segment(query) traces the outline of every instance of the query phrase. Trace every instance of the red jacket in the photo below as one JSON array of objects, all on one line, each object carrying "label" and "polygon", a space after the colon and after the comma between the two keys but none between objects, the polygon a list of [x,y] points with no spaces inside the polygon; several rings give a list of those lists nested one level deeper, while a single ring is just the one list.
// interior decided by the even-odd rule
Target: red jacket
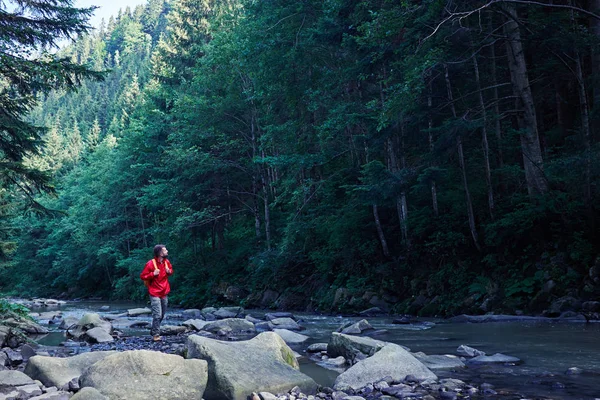
[{"label": "red jacket", "polygon": [[[155,257],[156,264],[159,271],[159,275],[154,277],[154,269],[155,271],[153,260],[148,261],[140,275],[141,280],[151,280],[148,289],[150,296],[163,298],[169,294],[170,290],[170,286],[167,277],[173,274],[173,268],[170,262],[166,259],[161,262]],[[167,265],[171,273],[167,274],[165,269]]]}]

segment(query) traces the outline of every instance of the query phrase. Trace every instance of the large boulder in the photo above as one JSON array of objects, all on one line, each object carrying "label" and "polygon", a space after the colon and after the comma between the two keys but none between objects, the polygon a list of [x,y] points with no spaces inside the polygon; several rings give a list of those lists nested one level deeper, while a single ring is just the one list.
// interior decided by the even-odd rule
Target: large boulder
[{"label": "large boulder", "polygon": [[113,342],[114,339],[107,331],[100,327],[96,327],[86,331],[85,336],[86,340],[92,343],[106,343]]},{"label": "large boulder", "polygon": [[254,324],[244,319],[240,318],[228,318],[219,320],[208,323],[204,325],[203,330],[213,333],[217,333],[220,331],[227,333],[252,333],[256,331]]},{"label": "large boulder", "polygon": [[544,314],[544,316],[557,316],[566,311],[580,311],[582,307],[582,301],[571,296],[564,296],[552,302],[549,308]]},{"label": "large boulder", "polygon": [[327,347],[327,352],[330,357],[334,357],[343,356],[344,358],[352,363],[365,359],[365,358],[373,355],[387,344],[385,342],[366,337],[358,337],[335,332],[333,332]]},{"label": "large boulder", "polygon": [[242,316],[244,311],[245,310],[241,307],[222,307],[219,309],[212,313],[217,319],[236,318]]},{"label": "large boulder", "polygon": [[208,379],[207,362],[203,360],[191,359],[186,360],[180,356],[147,350],[136,350],[116,353],[108,356],[94,364],[83,372],[80,379],[80,387],[92,387],[112,400],[190,399],[202,399]]},{"label": "large boulder", "polygon": [[11,335],[11,328],[7,326],[3,325],[0,325],[0,348],[5,346],[7,340]]},{"label": "large boulder", "polygon": [[338,332],[346,334],[360,334],[366,330],[370,330],[374,329],[366,319],[363,319],[354,323],[350,322],[345,324],[338,328]]},{"label": "large boulder", "polygon": [[182,325],[188,328],[193,329],[198,331],[203,329],[209,322],[206,321],[201,319],[188,319],[182,323]]},{"label": "large boulder", "polygon": [[4,325],[20,329],[24,332],[31,334],[45,334],[49,332],[48,329],[43,327],[35,322],[34,321],[19,317],[14,318],[8,318],[2,321]]},{"label": "large boulder", "polygon": [[393,381],[403,381],[409,374],[419,380],[433,379],[437,379],[437,376],[411,354],[400,346],[392,343],[388,343],[373,355],[359,362],[337,377],[333,389],[345,391],[352,389],[357,390],[366,386],[383,380],[387,377],[391,377]]},{"label": "large boulder", "polygon": [[67,317],[63,317],[60,324],[59,325],[59,329],[74,329],[79,321],[78,317],[68,316]]},{"label": "large boulder", "polygon": [[85,353],[71,357],[61,358],[37,355],[30,358],[24,371],[29,376],[33,379],[41,381],[47,387],[55,386],[61,388],[70,381],[75,378],[79,378],[83,370],[100,360],[114,353],[114,351],[100,351],[96,352]]},{"label": "large boulder", "polygon": [[275,318],[270,320],[269,322],[269,326],[273,329],[278,329],[297,330],[301,330],[302,328],[295,320],[289,317],[284,317],[280,318]]},{"label": "large boulder", "polygon": [[280,336],[273,332],[264,332],[247,341],[231,342],[220,341],[196,335],[189,336],[187,342],[187,357],[205,359],[209,364],[209,375],[205,398],[213,400],[223,399],[238,400],[245,400],[252,392],[265,391],[273,393],[286,393],[297,385],[303,393],[314,393],[317,388],[316,382],[306,375],[298,371],[299,365],[293,353]]},{"label": "large boulder", "polygon": [[279,293],[273,290],[267,289],[262,295],[260,302],[261,307],[270,307],[276,302],[278,297],[279,297]]},{"label": "large boulder", "polygon": [[68,331],[68,335],[76,339],[80,339],[85,337],[86,332],[94,328],[100,328],[110,334],[112,331],[112,327],[111,323],[101,318],[99,314],[95,313],[85,313],[80,319],[73,329]]}]

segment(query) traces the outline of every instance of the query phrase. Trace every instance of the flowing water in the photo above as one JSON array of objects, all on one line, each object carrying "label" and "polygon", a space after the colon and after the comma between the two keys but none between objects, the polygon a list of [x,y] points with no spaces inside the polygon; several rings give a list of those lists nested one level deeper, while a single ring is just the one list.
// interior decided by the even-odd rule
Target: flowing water
[{"label": "flowing water", "polygon": [[[410,348],[414,352],[421,351],[427,354],[456,354],[457,347],[464,344],[483,351],[490,355],[497,353],[517,357],[523,361],[518,365],[470,366],[459,371],[435,372],[441,377],[455,377],[476,385],[485,382],[493,384],[497,390],[506,390],[520,393],[525,396],[564,400],[589,400],[600,399],[600,323],[564,322],[500,322],[478,323],[452,323],[441,321],[425,321],[408,325],[392,325],[392,318],[368,317],[368,321],[376,330],[384,330],[375,339],[397,343]],[[331,333],[346,322],[358,321],[362,318],[327,316],[297,313],[305,330],[301,333],[311,338],[306,344],[291,347],[302,355],[309,344],[328,341]],[[61,310],[64,316],[80,316],[87,312],[97,312],[101,314],[119,314],[130,308],[144,307],[146,304],[95,302],[71,302],[59,308],[39,310],[44,311]],[[300,360],[302,371],[313,377],[320,384],[331,386],[338,373],[321,367],[306,357]],[[39,344],[54,346],[65,340],[63,332],[54,332],[38,339]],[[179,317],[182,310],[170,309],[163,324],[179,324],[183,321]],[[579,367],[584,373],[570,376],[565,373],[569,367]],[[148,335],[148,329],[124,331],[129,335]],[[253,316],[261,317],[265,311],[246,310]],[[99,312],[102,305],[110,305],[110,311]],[[149,315],[135,319],[150,321]]]}]

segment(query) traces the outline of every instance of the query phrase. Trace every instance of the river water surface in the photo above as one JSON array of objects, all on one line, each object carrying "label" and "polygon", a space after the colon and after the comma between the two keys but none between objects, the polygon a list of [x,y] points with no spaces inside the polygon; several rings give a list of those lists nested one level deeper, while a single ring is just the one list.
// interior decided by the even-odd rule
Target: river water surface
[{"label": "river water surface", "polygon": [[[366,318],[376,330],[386,330],[373,338],[403,345],[415,352],[421,351],[429,355],[440,354],[456,354],[457,347],[464,344],[483,351],[490,355],[497,353],[517,357],[523,361],[518,365],[476,366],[471,365],[459,371],[436,371],[437,376],[458,378],[475,385],[485,382],[493,384],[496,391],[517,392],[529,398],[539,397],[561,400],[600,400],[600,323],[566,322],[513,322],[457,323],[441,321],[422,321],[407,325],[394,325],[391,317],[371,317]],[[308,343],[291,347],[302,355],[309,344],[328,341],[332,332],[345,323],[362,319],[357,317],[325,316],[311,314],[295,313],[304,329],[301,333],[310,337]],[[119,314],[130,308],[144,307],[146,304],[95,302],[70,302],[56,309],[62,311],[64,316],[80,316],[87,312],[97,312],[101,314]],[[302,371],[309,375],[322,385],[331,386],[338,373],[321,367],[305,357],[300,362]],[[39,343],[45,345],[56,345],[65,340],[63,332],[56,332],[39,339]],[[181,323],[181,310],[170,309],[163,324],[177,325]],[[569,375],[565,372],[571,367],[577,367],[584,371],[581,375]],[[133,330],[124,332],[129,335],[148,335],[148,330]],[[245,312],[260,318],[266,311],[249,310]],[[110,312],[99,312],[102,305],[110,305]],[[135,319],[151,320],[148,316]],[[47,308],[39,311],[53,311]]]}]

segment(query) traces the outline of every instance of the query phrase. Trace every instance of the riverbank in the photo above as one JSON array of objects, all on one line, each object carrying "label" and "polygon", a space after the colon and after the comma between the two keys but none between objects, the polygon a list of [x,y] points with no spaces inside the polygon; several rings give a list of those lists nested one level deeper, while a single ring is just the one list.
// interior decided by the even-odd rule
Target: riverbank
[{"label": "riverbank", "polygon": [[[411,348],[412,352],[443,356],[454,353],[459,344],[473,344],[491,354],[498,351],[525,358],[524,364],[514,363],[484,366],[467,363],[465,367],[435,371],[440,379],[459,378],[481,392],[481,385],[488,384],[495,386],[499,395],[509,398],[520,398],[521,394],[530,398],[569,399],[593,399],[594,388],[586,383],[591,380],[589,374],[589,362],[581,359],[568,366],[581,366],[582,375],[578,376],[565,375],[566,367],[546,365],[547,371],[534,365],[544,362],[543,357],[534,363],[527,354],[529,341],[522,343],[524,347],[513,347],[522,339],[514,336],[514,330],[534,329],[529,336],[538,336],[541,342],[548,341],[548,355],[555,351],[554,343],[560,341],[543,335],[544,331],[552,331],[552,324],[562,327],[573,327],[572,333],[565,333],[565,337],[573,336],[581,327],[589,325],[567,320],[550,322],[541,319],[533,320],[517,316],[521,321],[503,321],[474,324],[447,322],[437,324],[418,320],[404,325],[394,324],[393,317],[373,317],[368,319],[374,329],[359,333],[358,337],[370,336],[386,343],[398,343]],[[151,342],[145,333],[135,337],[113,331],[113,341],[109,343],[93,344],[82,341],[71,340],[58,347],[55,356],[61,356],[115,350],[119,352],[151,350],[167,354],[183,355],[188,337],[199,334],[231,342],[249,339],[256,334],[242,334],[223,331],[212,333],[203,330],[189,329],[184,332],[175,330],[158,343]],[[316,355],[307,352],[307,348],[316,342],[329,340],[333,332],[339,329],[341,325],[360,321],[359,317],[326,316],[310,314],[293,315],[302,330],[296,332],[309,337],[304,343],[288,344],[298,355],[300,370],[312,376],[323,388],[332,386],[340,373],[351,366],[346,365],[336,371],[323,369],[324,361],[337,358],[327,352]],[[185,327],[188,315],[200,313],[204,310],[173,310],[168,317],[165,326]],[[123,320],[113,318],[122,311],[115,307],[104,305],[112,311],[100,311],[101,303],[93,303],[97,311],[111,319],[113,325],[125,326]],[[268,326],[269,322],[263,319],[265,315],[252,311],[242,310],[245,321],[255,319],[255,326]],[[135,323],[143,322],[144,315],[129,318]],[[477,333],[464,336],[467,328]],[[564,354],[567,361],[574,349]],[[87,312],[91,310],[82,303],[78,303]],[[579,349],[585,351],[587,343],[582,343]],[[74,315],[65,310],[64,318]],[[413,391],[426,390],[415,386]],[[373,395],[387,395],[380,391]],[[519,381],[530,382],[523,386]],[[77,315],[81,314],[82,309],[77,309]],[[392,384],[405,383],[398,380]],[[504,335],[507,340],[499,341]],[[228,310],[223,308],[219,314]],[[496,343],[488,341],[493,338]]]}]

